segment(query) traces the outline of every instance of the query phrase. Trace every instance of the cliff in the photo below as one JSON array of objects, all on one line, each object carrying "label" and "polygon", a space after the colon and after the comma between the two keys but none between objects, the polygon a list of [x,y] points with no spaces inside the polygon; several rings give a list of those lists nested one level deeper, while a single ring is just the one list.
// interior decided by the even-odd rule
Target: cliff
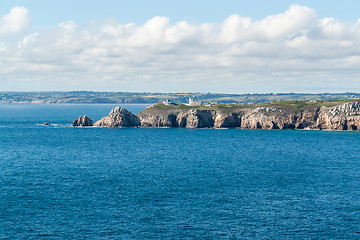
[{"label": "cliff", "polygon": [[166,106],[160,103],[152,105],[136,115],[131,114],[130,112],[123,108],[118,107],[112,110],[109,115],[95,123],[94,126],[113,127],[172,127],[195,128],[232,128],[255,129],[313,129],[344,130],[356,130],[360,129],[360,102],[351,102],[331,101],[323,102],[311,101],[307,102],[291,101],[281,101],[277,102],[256,104],[219,104],[212,106],[187,106],[182,104]]}]

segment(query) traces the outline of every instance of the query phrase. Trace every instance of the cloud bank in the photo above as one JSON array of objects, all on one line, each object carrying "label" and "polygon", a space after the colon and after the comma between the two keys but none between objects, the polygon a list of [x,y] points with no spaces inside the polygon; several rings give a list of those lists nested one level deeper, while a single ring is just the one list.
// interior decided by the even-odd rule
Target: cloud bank
[{"label": "cloud bank", "polygon": [[332,18],[318,19],[315,10],[304,6],[292,5],[286,12],[256,20],[235,14],[228,17],[223,22],[195,24],[184,21],[173,23],[166,17],[154,17],[142,25],[128,24],[120,24],[115,21],[96,23],[80,26],[70,20],[48,30],[29,34],[22,32],[29,26],[31,19],[26,8],[14,7],[8,15],[0,16],[0,84],[1,90],[96,90],[119,91],[185,91],[218,92],[323,92],[360,91],[360,21],[350,24]]}]

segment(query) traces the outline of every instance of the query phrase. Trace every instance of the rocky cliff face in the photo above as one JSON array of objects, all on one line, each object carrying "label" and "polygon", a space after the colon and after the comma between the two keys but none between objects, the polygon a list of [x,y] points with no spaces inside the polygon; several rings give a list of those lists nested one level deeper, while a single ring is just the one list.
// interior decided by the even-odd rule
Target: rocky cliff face
[{"label": "rocky cliff face", "polygon": [[241,127],[242,119],[241,113],[233,113],[225,114],[217,112],[218,113],[214,114],[214,126],[212,127],[219,128],[236,128]]},{"label": "rocky cliff face", "polygon": [[205,110],[191,109],[186,111],[182,110],[173,110],[167,111],[167,110],[160,112],[156,114],[148,113],[143,112],[138,115],[140,119],[142,127],[175,127],[198,128],[209,128],[214,127],[214,112],[210,110]]},{"label": "rocky cliff face", "polygon": [[224,112],[218,109],[208,110],[191,109],[189,110],[179,110],[177,111],[171,110],[168,115],[166,111],[149,114],[147,111],[139,113],[142,127],[175,127],[198,128],[233,128],[256,129],[301,129],[315,126],[318,114],[318,110],[308,111],[301,111],[297,113],[288,113],[277,108],[259,107],[252,109],[244,109]]},{"label": "rocky cliff face", "polygon": [[107,127],[117,128],[120,127],[136,127],[141,125],[139,117],[138,117],[130,112],[124,108],[120,107],[115,107],[117,108],[112,109],[108,116],[107,116],[96,122],[95,122],[94,126]]},{"label": "rocky cliff face", "polygon": [[214,112],[210,110],[205,110],[191,109],[190,111],[183,113],[179,114],[176,118],[176,122],[175,126],[181,127],[192,128],[209,128],[214,126],[214,120],[213,118]]},{"label": "rocky cliff face", "polygon": [[316,123],[318,115],[318,108],[311,111],[307,110],[298,112],[291,113],[283,112],[253,112],[245,114],[242,118],[241,128],[248,129],[297,129],[316,128]]},{"label": "rocky cliff face", "polygon": [[77,127],[84,127],[93,126],[93,121],[88,116],[84,115],[85,116],[80,116],[79,118],[74,120],[72,126]]},{"label": "rocky cliff face", "polygon": [[340,130],[360,130],[360,102],[350,102],[331,107],[319,106],[312,106],[308,108],[300,109],[283,109],[275,107],[253,107],[228,109],[212,108],[196,109],[176,107],[170,108],[149,108],[136,115],[134,115],[125,109],[120,107],[113,109],[108,116],[96,122],[94,126],[115,127],[131,127],[135,126],[148,127],[173,127],[196,128],[232,128],[255,129],[317,129]]},{"label": "rocky cliff face", "polygon": [[320,113],[318,120],[318,126],[320,129],[337,130],[360,130],[360,102],[349,102],[351,103],[346,103],[336,106],[330,108],[322,107]]}]

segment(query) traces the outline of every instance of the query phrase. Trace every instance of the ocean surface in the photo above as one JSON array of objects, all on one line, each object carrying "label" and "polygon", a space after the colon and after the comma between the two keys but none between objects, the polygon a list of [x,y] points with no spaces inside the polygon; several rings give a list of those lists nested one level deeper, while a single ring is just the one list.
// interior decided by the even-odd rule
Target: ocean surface
[{"label": "ocean surface", "polygon": [[[115,105],[0,104],[0,239],[360,239],[360,132],[332,131],[211,129],[151,129],[131,128],[117,129],[95,128],[73,128],[70,123],[84,113],[95,120],[107,115]],[[141,111],[146,105],[122,105],[134,113]],[[40,125],[48,121],[50,126]]]}]

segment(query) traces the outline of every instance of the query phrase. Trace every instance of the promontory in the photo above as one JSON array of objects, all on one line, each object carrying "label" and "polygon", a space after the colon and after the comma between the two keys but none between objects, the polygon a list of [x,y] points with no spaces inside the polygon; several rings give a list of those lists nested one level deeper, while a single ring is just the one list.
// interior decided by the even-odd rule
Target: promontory
[{"label": "promontory", "polygon": [[118,107],[112,109],[109,115],[96,122],[94,126],[117,128],[122,127],[133,127],[156,128],[163,127],[186,128],[230,128],[253,129],[296,129],[341,130],[360,130],[360,101],[300,101],[291,100],[287,101],[276,101],[269,103],[265,103],[251,104],[247,103],[227,104],[218,103],[193,105],[180,103],[172,104],[160,102],[152,105],[137,114],[133,114],[124,108]]}]

